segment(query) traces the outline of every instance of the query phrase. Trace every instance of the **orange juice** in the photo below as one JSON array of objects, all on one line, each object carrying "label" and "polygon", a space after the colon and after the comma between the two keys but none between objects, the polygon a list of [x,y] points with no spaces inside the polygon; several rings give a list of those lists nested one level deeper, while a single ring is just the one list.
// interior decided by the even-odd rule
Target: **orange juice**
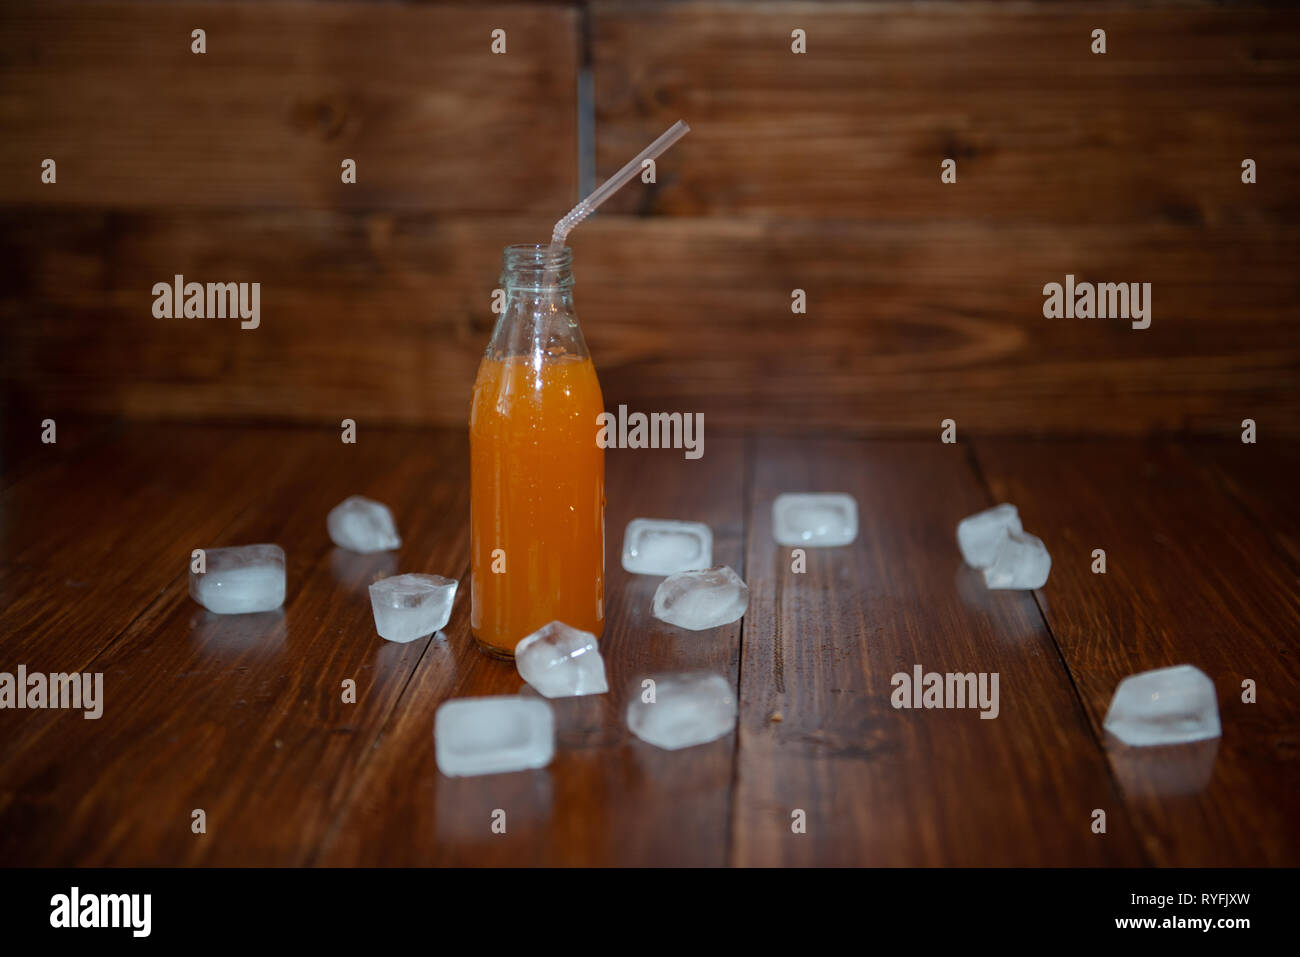
[{"label": "orange juice", "polygon": [[474,388],[470,419],[471,471],[471,628],[479,647],[490,654],[509,658],[519,640],[554,619],[601,636],[604,616],[604,453],[597,443],[597,419],[604,407],[595,369],[584,347],[575,352],[488,355],[482,360]]}]

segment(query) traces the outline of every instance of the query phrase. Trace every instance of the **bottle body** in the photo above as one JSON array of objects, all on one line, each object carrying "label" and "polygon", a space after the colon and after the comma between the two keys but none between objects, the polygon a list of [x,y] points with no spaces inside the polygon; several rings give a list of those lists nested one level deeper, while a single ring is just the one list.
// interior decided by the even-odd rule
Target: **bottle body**
[{"label": "bottle body", "polygon": [[[471,629],[481,651],[509,658],[519,640],[554,619],[601,636],[604,615],[604,453],[596,440],[603,401],[597,376],[574,316],[566,269],[549,260],[544,247],[508,247],[506,254],[506,306],[478,371],[470,414],[471,480]],[[512,251],[522,250],[526,265],[512,269]]]}]

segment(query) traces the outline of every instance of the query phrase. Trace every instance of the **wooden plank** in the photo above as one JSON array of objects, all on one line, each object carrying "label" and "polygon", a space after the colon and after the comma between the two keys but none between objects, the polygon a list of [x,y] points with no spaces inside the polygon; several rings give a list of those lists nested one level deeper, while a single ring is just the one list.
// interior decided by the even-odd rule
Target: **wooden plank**
[{"label": "wooden plank", "polygon": [[[347,812],[336,823],[318,861],[323,864],[582,865],[721,865],[725,863],[735,736],[679,752],[663,752],[634,738],[625,727],[625,707],[644,674],[701,668],[723,674],[735,686],[740,648],[740,625],[691,634],[654,620],[648,612],[659,578],[626,574],[619,563],[624,525],[635,516],[705,520],[715,532],[714,560],[744,573],[742,489],[745,467],[739,438],[710,438],[704,457],[690,462],[677,451],[611,450],[607,455],[607,619],[601,645],[611,689],[607,696],[552,701],[557,723],[557,754],[550,767],[539,771],[471,778],[447,778],[436,769],[432,732],[435,710],[448,697],[516,693],[523,683],[512,665],[486,658],[470,647],[467,607],[459,604],[448,629],[448,641],[430,647],[354,788]],[[493,811],[505,810],[506,834],[492,832]]]},{"label": "wooden plank", "polygon": [[[704,412],[711,426],[934,434],[943,418],[955,417],[964,434],[1204,432],[1222,434],[1250,414],[1286,435],[1300,431],[1300,277],[1300,232],[1293,227],[1135,227],[1125,230],[965,224],[886,226],[858,223],[650,220],[602,216],[574,233],[577,305],[610,405]],[[493,322],[490,305],[503,245],[547,234],[545,218],[451,218],[350,213],[185,213],[138,215],[15,211],[0,216],[0,378],[26,407],[158,418],[232,419],[464,425],[474,373]],[[1152,326],[1137,331],[1121,320],[1044,319],[1042,287],[1068,274],[1082,281],[1151,281]],[[236,320],[153,318],[151,288],[178,273],[193,281],[261,281],[261,326],[241,331]],[[808,314],[791,315],[791,289],[807,292]]]},{"label": "wooden plank", "polygon": [[[428,643],[388,644],[376,636],[365,586],[378,575],[402,571],[437,571],[463,578],[467,557],[463,526],[469,503],[462,474],[446,463],[463,456],[463,435],[361,432],[357,445],[343,445],[332,432],[265,432],[261,470],[240,455],[213,455],[206,467],[212,485],[186,485],[190,472],[183,457],[162,472],[190,519],[174,526],[170,571],[154,579],[157,601],[139,602],[131,592],[73,609],[78,623],[97,616],[130,623],[123,635],[89,667],[104,673],[105,712],[100,722],[65,712],[45,712],[48,730],[6,759],[0,803],[0,858],[8,863],[123,864],[294,864],[307,858]],[[185,559],[211,508],[221,512],[220,494],[241,503],[239,517],[208,545],[278,541],[288,552],[288,600],[279,613],[217,617],[198,607],[186,594]],[[407,539],[401,552],[362,557],[331,548],[325,530],[326,510],[350,493],[367,494],[391,504]],[[191,811],[206,810],[207,834],[191,833]],[[342,682],[351,677],[357,684],[357,704],[342,702]],[[138,542],[125,551],[130,560],[151,549]],[[30,721],[31,712],[6,712]],[[139,468],[144,459],[123,454]],[[288,466],[270,465],[278,455]]]},{"label": "wooden plank", "polygon": [[[70,461],[90,443],[102,440],[112,434],[116,424],[101,417],[63,416],[53,420],[53,431],[48,430],[46,422],[53,417],[46,411],[4,405],[4,396],[0,394],[0,491],[10,488],[24,477],[52,464]],[[0,552],[0,563],[5,559]]]},{"label": "wooden plank", "polygon": [[[1098,11],[1089,4],[760,4],[690,3],[659,7],[597,2],[591,12],[598,179],[613,172],[678,117],[692,123],[692,133],[661,160],[656,187],[626,191],[611,201],[614,209],[682,215],[771,215],[920,222],[964,220],[1077,224],[1290,222],[1300,213],[1300,131],[1278,119],[1300,111],[1300,15],[1295,10],[1179,3]],[[1240,180],[1242,159],[1255,159],[1261,175],[1252,187]],[[940,183],[940,164],[945,157],[957,160],[957,184]],[[1090,53],[1092,30],[1107,30],[1107,53]],[[790,52],[794,28],[806,30],[807,54]]]},{"label": "wooden plank", "polygon": [[[267,481],[302,462],[282,445],[283,436],[212,428],[192,430],[171,426],[154,429],[131,428],[107,434],[69,456],[59,455],[6,490],[0,500],[4,562],[0,566],[0,643],[9,672],[22,663],[33,673],[95,672],[106,650],[158,604],[177,603],[185,593],[190,551],[211,545],[248,505],[246,498],[231,494],[231,476],[262,475]],[[0,817],[17,823],[27,805],[22,776],[32,759],[56,766],[67,760],[58,748],[41,747],[41,741],[92,732],[100,726],[74,711],[6,711],[6,732],[0,736],[0,764],[6,769],[0,794]],[[108,696],[119,689],[107,677]],[[0,844],[0,857],[8,861],[7,849]]]},{"label": "wooden plank", "polygon": [[1217,440],[1206,439],[1178,443],[1177,450],[1193,465],[1202,469],[1246,511],[1296,569],[1300,571],[1300,511],[1296,507],[1295,482],[1300,470],[1300,447],[1271,435],[1273,423],[1264,421],[1265,437],[1251,444],[1221,438]]},{"label": "wooden plank", "polygon": [[[1183,663],[1195,664],[1216,682],[1223,732],[1221,741],[1174,748],[1127,748],[1109,736],[1106,748],[1152,863],[1159,865],[1293,865],[1300,857],[1300,824],[1294,812],[1300,777],[1293,746],[1300,728],[1300,675],[1294,657],[1300,611],[1295,572],[1256,525],[1184,458],[1162,444],[1106,442],[1025,443],[1007,440],[978,443],[978,459],[996,500],[1017,503],[1027,528],[1042,538],[1054,557],[1051,578],[1040,594],[1047,619],[1097,734],[1118,681],[1132,673]],[[1243,703],[1242,682],[1257,681],[1258,703]],[[1096,547],[1106,550],[1106,575],[1091,572]]]},{"label": "wooden plank", "polygon": [[111,435],[68,456],[55,452],[49,465],[24,477],[0,497],[0,562],[12,573],[1,593],[6,652],[14,663],[49,672],[82,671],[142,611],[161,595],[164,583],[185,577],[192,548],[206,546],[247,507],[246,499],[231,495],[231,475],[272,474],[295,463],[292,452],[279,456],[278,441],[265,434],[211,428],[195,434],[175,425],[153,430],[129,430]]},{"label": "wooden plank", "polygon": [[[457,6],[344,3],[28,3],[5,4],[0,16],[0,129],[0,203],[121,207],[295,207],[518,212],[564,210],[576,200],[576,97],[578,55],[575,11],[565,7],[504,4]],[[191,32],[198,27],[207,32],[207,53],[191,53]],[[340,166],[346,157],[356,161],[356,184],[344,185]],[[40,182],[45,157],[57,161],[57,183]],[[491,53],[494,29],[506,30],[506,54]]]},{"label": "wooden plank", "polygon": [[[57,710],[0,712],[0,862],[19,864],[998,864],[1294,864],[1300,836],[1290,811],[1296,780],[1295,570],[1207,471],[1213,459],[1181,449],[1114,442],[981,443],[978,461],[996,498],[1011,498],[1054,553],[1053,578],[1038,596],[1071,671],[1067,674],[1031,594],[988,593],[955,552],[952,523],[989,502],[961,449],[931,443],[761,437],[748,454],[737,437],[714,435],[698,463],[671,452],[609,453],[610,617],[603,642],[613,690],[596,700],[556,702],[560,753],[547,771],[457,781],[436,772],[431,737],[433,711],[447,696],[519,691],[515,670],[471,651],[463,596],[442,639],[395,647],[375,637],[364,587],[376,574],[418,569],[465,576],[467,561],[465,434],[362,431],[359,446],[342,446],[335,431],[130,427],[23,476],[0,494],[0,655],[39,671],[103,670],[107,702],[100,722]],[[624,522],[644,514],[708,520],[717,535],[716,559],[736,566],[752,587],[750,611],[739,627],[689,636],[648,617],[655,579],[627,576],[615,564]],[[1123,674],[1192,658],[1219,682],[1225,736],[1217,745],[1150,752],[1109,747],[1109,774],[1096,737],[1111,691]],[[643,673],[702,666],[740,682],[739,734],[687,752],[663,753],[629,737],[622,720],[629,692]],[[289,551],[289,598],[281,614],[219,618],[200,610],[185,594],[184,560],[196,540],[212,545],[278,539]],[[862,534],[852,548],[810,552],[806,575],[789,574],[787,551],[771,544],[770,499],[795,488],[851,491],[862,506]],[[918,664],[935,671],[999,671],[1000,717],[984,722],[970,711],[896,711],[889,706],[890,676]],[[392,503],[407,542],[397,555],[353,556],[330,548],[322,524],[326,509],[352,491]],[[1108,549],[1108,576],[1088,572],[1094,542]],[[1271,502],[1271,484],[1250,482],[1241,500]],[[1259,704],[1239,704],[1239,682],[1258,680]],[[1108,810],[1108,834],[1090,833],[1094,807]],[[790,833],[792,809],[808,812],[808,834]],[[190,833],[192,809],[207,811],[208,834]],[[358,681],[358,704],[339,700],[345,677]],[[494,809],[508,811],[507,835],[489,830]]]},{"label": "wooden plank", "polygon": [[[24,239],[9,235],[3,249],[17,253],[7,272],[0,312],[6,318],[2,366],[6,379],[32,389],[28,404],[118,412],[136,418],[259,418],[338,422],[346,416],[371,425],[378,419],[462,425],[468,420],[470,386],[494,319],[490,307],[505,244],[547,234],[544,220],[455,220],[371,214],[275,212],[254,214],[182,213],[136,216],[109,214],[16,214],[14,221],[32,229]],[[151,288],[177,274],[199,282],[261,282],[261,321],[256,329],[241,329],[239,319],[169,320],[153,318]]]},{"label": "wooden plank", "polygon": [[[958,519],[989,504],[961,449],[939,443],[760,438],[757,443],[747,551],[751,602],[745,625],[741,674],[741,715],[732,862],[741,865],[1071,865],[1137,863],[1143,859],[1107,769],[1031,593],[987,591],[976,571],[963,566],[953,534]],[[776,494],[795,491],[840,491],[856,497],[861,531],[851,547],[807,550],[807,572],[794,573],[790,549],[773,543],[771,511]],[[995,719],[981,719],[977,710],[904,710],[891,707],[894,673],[911,674],[915,665],[936,673],[999,673],[999,710]],[[1089,829],[1093,808],[1108,809],[1108,833],[1098,836]],[[794,833],[792,814],[806,813],[806,833]]]},{"label": "wooden plank", "polygon": [[[1295,403],[1300,387],[1299,283],[1290,264],[1300,250],[1300,235],[1287,227],[1274,232],[1275,253],[1264,250],[1266,228],[1195,230],[1171,227],[1069,229],[962,224],[888,227],[855,224],[607,221],[573,242],[579,266],[586,249],[599,247],[600,271],[580,273],[579,304],[598,363],[614,360],[622,374],[606,390],[606,400],[644,407],[689,405],[719,424],[800,430],[811,426],[877,433],[935,433],[945,417],[979,433],[1140,433],[1154,430],[1221,431],[1244,407],[1285,429],[1300,422]],[[1043,285],[1069,275],[1096,283],[1108,276],[1141,276],[1152,284],[1152,326],[1137,331],[1124,321],[1043,318]],[[790,314],[793,289],[808,293],[808,315]],[[1237,257],[1248,248],[1263,257],[1250,266]]]}]

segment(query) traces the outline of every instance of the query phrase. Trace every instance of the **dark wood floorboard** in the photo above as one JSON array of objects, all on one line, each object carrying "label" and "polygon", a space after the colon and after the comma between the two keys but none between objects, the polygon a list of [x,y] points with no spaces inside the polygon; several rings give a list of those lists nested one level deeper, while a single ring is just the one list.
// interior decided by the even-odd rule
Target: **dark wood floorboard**
[{"label": "dark wood floorboard", "polygon": [[[757,444],[748,561],[752,599],[745,626],[740,755],[734,861],[741,865],[802,864],[936,865],[1142,863],[1134,836],[1124,815],[1112,813],[1105,837],[1091,833],[1091,810],[1119,807],[1118,795],[1031,593],[986,591],[979,573],[963,566],[955,541],[956,522],[989,503],[961,448],[932,441],[873,443],[838,440],[760,439]],[[858,502],[861,526],[857,542],[843,548],[807,550],[807,573],[792,573],[792,549],[775,545],[771,530],[772,500],[782,491],[848,491]],[[998,673],[1000,711],[995,719],[980,719],[978,710],[896,710],[891,706],[892,676],[920,664],[926,672]],[[792,813],[806,811],[807,833],[792,832]]]},{"label": "dark wood floorboard", "polygon": [[[135,561],[152,554],[152,597],[103,596],[130,626],[88,669],[105,673],[105,716],[96,722],[68,712],[39,712],[51,731],[8,762],[0,859],[60,863],[295,863],[308,858],[350,779],[348,767],[365,756],[424,646],[387,644],[375,635],[365,585],[381,571],[438,571],[455,557],[455,540],[442,537],[447,515],[464,515],[463,482],[442,471],[442,462],[457,452],[454,435],[410,433],[365,437],[354,447],[340,444],[337,431],[251,432],[231,448],[200,431],[161,446],[171,454],[158,457],[153,442],[123,459],[158,470],[140,476],[176,484],[171,497],[186,506],[170,537],[156,542],[142,535],[124,550]],[[210,615],[187,596],[187,566],[191,547],[278,541],[288,554],[288,598],[279,612],[235,617]],[[355,556],[333,550],[325,531],[325,512],[349,493],[363,493],[390,502],[408,530],[407,548],[395,555]],[[192,834],[191,813],[200,807],[207,815],[207,834]],[[110,536],[115,526],[107,519],[82,531],[91,538]],[[357,681],[357,704],[341,702],[344,678]],[[234,523],[208,527],[224,507],[235,511]],[[82,618],[108,611],[88,601],[77,605]],[[54,671],[33,655],[29,668]],[[71,622],[54,644],[76,634]]]},{"label": "dark wood floorboard", "polygon": [[[56,463],[66,464],[82,453],[88,444],[106,440],[117,432],[118,424],[106,418],[60,414],[56,416],[26,408],[0,405],[0,492],[8,489],[24,477]],[[42,424],[48,419],[54,419],[53,443],[44,441],[46,430]]]},{"label": "dark wood floorboard", "polygon": [[1300,480],[1300,444],[1270,437],[1266,441],[1249,444],[1233,441],[1190,440],[1177,443],[1177,449],[1189,463],[1207,473],[1255,520],[1262,530],[1291,562],[1294,569],[1300,573],[1300,510],[1296,488]]},{"label": "dark wood floorboard", "polygon": [[[105,673],[105,715],[97,721],[61,710],[0,710],[0,864],[739,864],[1296,864],[1300,859],[1297,817],[1296,510],[1288,493],[1294,450],[1128,441],[986,442],[970,450],[929,441],[871,441],[805,436],[715,436],[698,462],[675,452],[610,451],[607,488],[607,627],[602,641],[612,692],[595,698],[557,701],[558,754],[544,771],[457,780],[437,772],[432,737],[434,711],[449,696],[530,693],[511,665],[480,656],[468,643],[468,474],[464,431],[362,431],[358,445],[344,446],[335,430],[130,425],[55,449],[33,450],[0,491],[0,670]],[[657,578],[624,574],[619,561],[625,522],[636,516],[700,519],[714,528],[716,562],[732,565],[752,588],[743,621],[716,631],[688,634],[649,616]],[[1219,685],[1224,738],[1205,747],[1132,751],[1107,738],[1100,725],[1115,684],[1128,673],[1183,661],[1199,664]],[[742,702],[737,733],[698,748],[664,753],[629,735],[623,712],[639,677],[696,667],[726,675]],[[1053,576],[1039,593],[991,593],[960,560],[953,533],[958,519],[997,500],[1012,500],[1054,554]],[[276,541],[288,551],[288,600],[278,613],[225,618],[204,612],[186,593],[191,548]],[[403,571],[445,573],[463,584],[448,627],[440,635],[401,646],[377,638],[365,586],[376,576]],[[808,551],[806,574],[790,571],[790,550],[772,542],[770,508],[776,493],[799,490],[850,491],[861,506],[861,535],[851,547]],[[927,671],[999,673],[999,718],[981,721],[976,710],[894,710],[890,676],[919,664]],[[354,492],[390,503],[406,540],[394,554],[360,557],[332,548],[324,528],[327,509]],[[1090,573],[1092,548],[1107,549],[1108,574]],[[1258,682],[1258,704],[1240,702],[1242,679]],[[1090,828],[1096,808],[1108,812],[1105,835]],[[206,834],[191,832],[193,810],[206,812]],[[342,702],[344,680],[357,681],[357,703]],[[806,834],[791,831],[793,811],[805,812]],[[506,834],[491,830],[495,810],[506,812]]]},{"label": "dark wood floorboard", "polygon": [[[552,701],[557,723],[557,756],[549,768],[525,773],[453,779],[437,773],[432,742],[434,712],[447,697],[528,692],[513,665],[488,659],[471,648],[468,635],[468,595],[458,602],[445,641],[430,648],[389,724],[320,860],[324,863],[539,865],[553,864],[724,865],[733,769],[734,734],[692,749],[666,753],[638,740],[626,730],[624,715],[631,694],[640,693],[639,678],[658,672],[701,669],[723,674],[735,686],[739,661],[741,623],[705,632],[685,632],[651,618],[650,606],[660,578],[625,574],[620,563],[624,527],[635,516],[706,521],[714,531],[714,563],[729,564],[743,576],[743,441],[739,438],[713,438],[703,459],[688,461],[680,451],[610,451],[607,455],[606,561],[608,612],[601,647],[611,691],[607,695]],[[493,812],[505,811],[506,834],[492,832]],[[462,537],[468,533],[464,512],[455,521]]]},{"label": "dark wood floorboard", "polygon": [[[978,459],[996,499],[1018,504],[1026,528],[1042,537],[1053,557],[1052,577],[1038,596],[1097,735],[1118,682],[1134,672],[1184,663],[1196,665],[1216,682],[1223,730],[1222,740],[1169,748],[1128,748],[1106,735],[1107,754],[1139,828],[1147,856],[1158,865],[1295,864],[1300,855],[1300,823],[1295,796],[1300,792],[1300,664],[1296,653],[1300,616],[1295,574],[1262,529],[1185,455],[1162,442],[1108,441],[1036,443],[1007,440],[977,444]],[[1261,472],[1252,480],[1236,473],[1267,502],[1272,478]],[[1249,678],[1257,683],[1258,703],[1243,703],[1242,682]],[[1092,551],[1106,550],[1107,573],[1094,575]]]}]

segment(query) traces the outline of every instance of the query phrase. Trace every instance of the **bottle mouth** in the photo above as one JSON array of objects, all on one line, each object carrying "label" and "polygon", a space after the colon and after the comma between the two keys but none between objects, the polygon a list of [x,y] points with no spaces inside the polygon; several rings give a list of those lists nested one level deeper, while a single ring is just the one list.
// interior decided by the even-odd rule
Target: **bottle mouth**
[{"label": "bottle mouth", "polygon": [[569,268],[572,264],[572,249],[567,246],[552,246],[548,244],[518,244],[505,247],[503,259],[506,270],[540,270],[544,269],[561,270]]},{"label": "bottle mouth", "polygon": [[503,272],[501,278],[503,284],[518,287],[543,288],[571,285],[572,248],[565,246],[552,246],[548,244],[518,244],[505,247],[503,255]]}]

